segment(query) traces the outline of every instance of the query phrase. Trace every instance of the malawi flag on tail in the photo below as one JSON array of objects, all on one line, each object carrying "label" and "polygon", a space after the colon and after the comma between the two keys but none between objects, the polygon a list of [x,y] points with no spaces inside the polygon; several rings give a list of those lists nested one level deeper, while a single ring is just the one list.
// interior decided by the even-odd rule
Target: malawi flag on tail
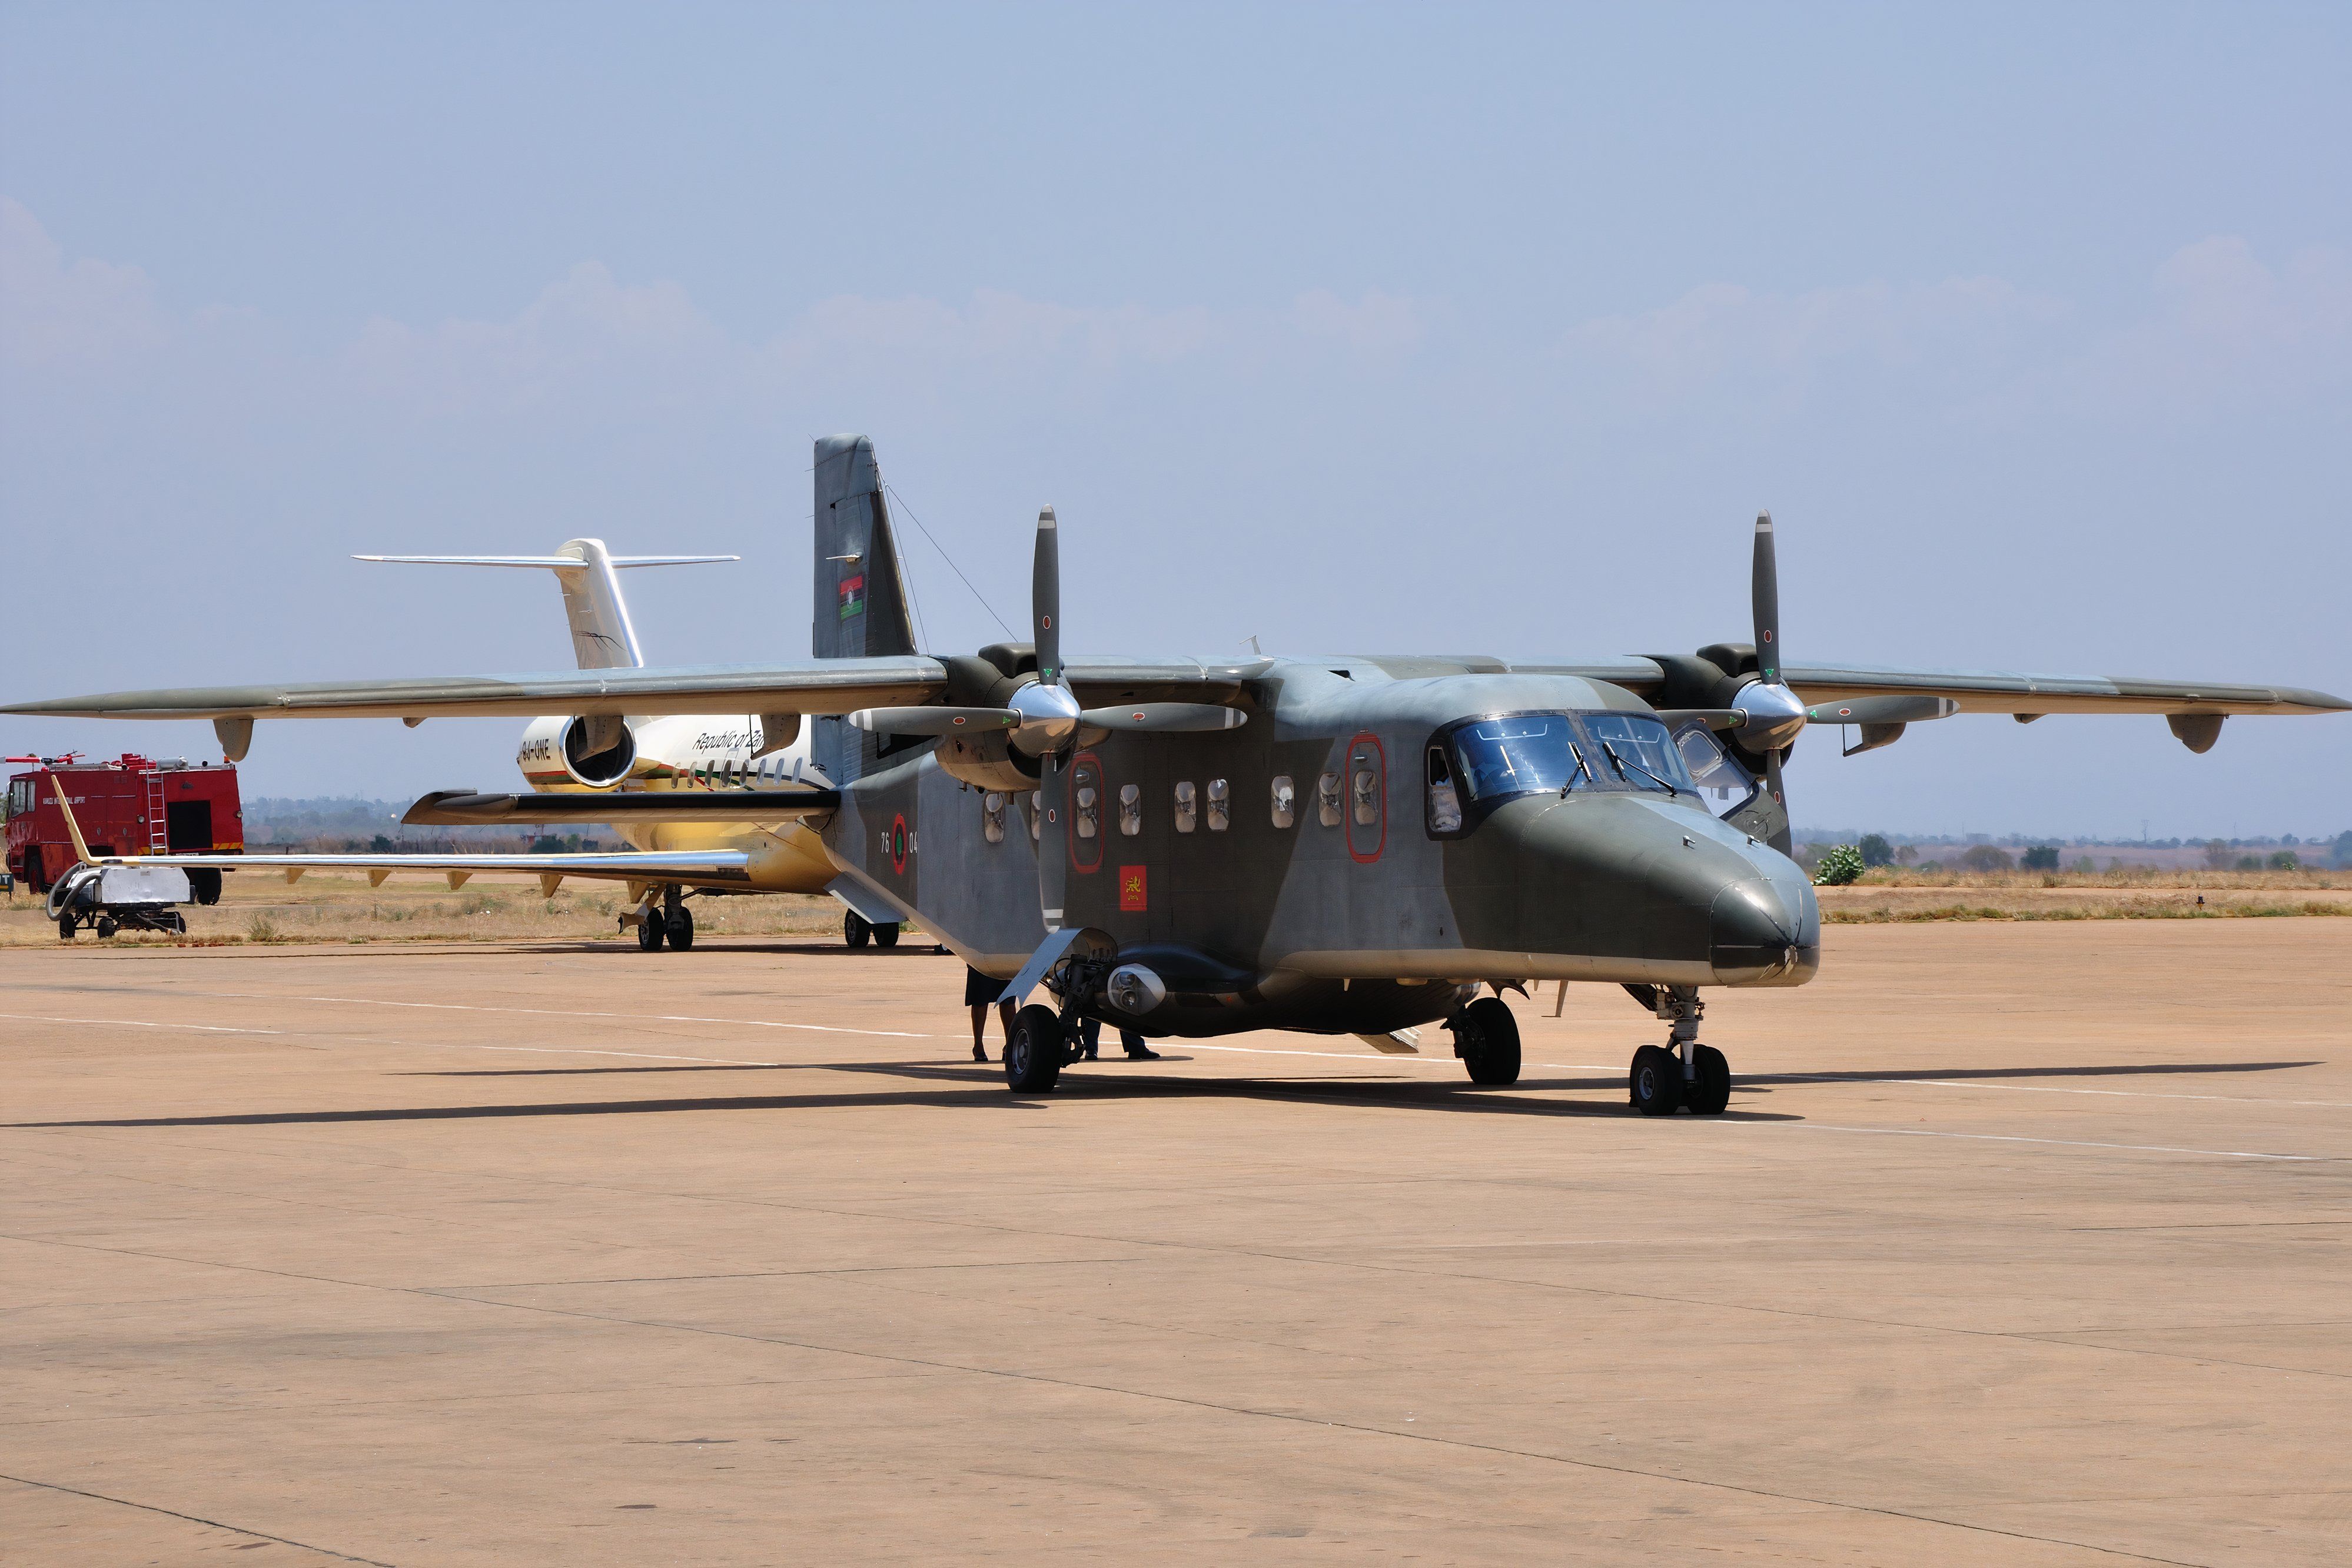
[{"label": "malawi flag on tail", "polygon": [[863,613],[866,606],[866,598],[863,574],[842,579],[839,587],[839,616],[845,620]]}]

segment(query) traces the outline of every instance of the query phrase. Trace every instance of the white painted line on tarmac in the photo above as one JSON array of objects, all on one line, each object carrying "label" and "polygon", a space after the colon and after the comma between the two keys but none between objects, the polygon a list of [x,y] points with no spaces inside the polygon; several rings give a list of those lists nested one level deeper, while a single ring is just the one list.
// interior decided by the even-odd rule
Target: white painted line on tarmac
[{"label": "white painted line on tarmac", "polygon": [[571,1054],[651,1060],[782,1068],[794,1065],[783,1062],[593,1049],[579,1047],[540,1047],[464,1045],[454,1047],[427,1043],[419,1047],[428,1049],[455,1048],[542,1054]]},{"label": "white painted line on tarmac", "polygon": [[216,998],[253,999],[281,1002],[303,1002],[433,1010],[451,1010],[540,1016],[604,1019],[632,1022],[677,1022],[793,1030],[880,1037],[922,1039],[943,1037],[924,1033],[868,1029],[766,1020],[693,1016],[642,1015],[604,1011],[586,1011],[431,1003],[375,998],[358,998],[263,993],[230,993],[194,991],[182,994]]},{"label": "white painted line on tarmac", "polygon": [[1917,1137],[2146,1152],[2158,1152],[2225,1158],[2298,1163],[2340,1163],[2346,1156],[2237,1151],[2168,1146],[2138,1145],[2085,1141],[1886,1127],[1853,1126],[1801,1121],[1783,1122],[1720,1121],[1715,1125],[1731,1128],[1822,1131],[1867,1135]]},{"label": "white painted line on tarmac", "polygon": [[[1265,1047],[1245,1047],[1206,1044],[1196,1040],[1180,1039],[1170,1042],[1183,1051],[1206,1050],[1250,1054],[1304,1057],[1354,1061],[1363,1065],[1417,1066],[1450,1071],[1458,1070],[1458,1065],[1451,1056],[1445,1058],[1319,1051]],[[1616,1073],[1620,1068],[1591,1064],[1569,1064],[1529,1062],[1522,1066],[1557,1070],[1585,1070]]]},{"label": "white painted line on tarmac", "polygon": [[0,1012],[0,1017],[18,1021],[33,1021],[108,1026],[173,1029],[230,1034],[276,1036],[284,1032],[271,1029],[212,1026],[175,1022],[20,1015]]},{"label": "white painted line on tarmac", "polygon": [[2352,1109],[2352,1102],[2291,1100],[2148,1091],[2132,1091],[2051,1086],[2004,1084],[1992,1082],[1902,1079],[1877,1081],[1963,1089],[1983,1089],[2011,1091],[2209,1101],[2266,1106]]}]

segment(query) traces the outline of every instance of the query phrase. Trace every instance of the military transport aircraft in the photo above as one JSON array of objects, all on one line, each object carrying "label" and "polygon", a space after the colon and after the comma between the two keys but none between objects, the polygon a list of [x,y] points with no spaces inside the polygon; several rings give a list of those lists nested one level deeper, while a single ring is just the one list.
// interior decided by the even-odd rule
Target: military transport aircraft
[{"label": "military transport aircraft", "polygon": [[[1502,994],[1540,980],[1615,983],[1668,1025],[1666,1043],[1634,1053],[1628,1095],[1644,1114],[1723,1111],[1730,1085],[1726,1058],[1699,1040],[1703,987],[1802,984],[1820,963],[1819,909],[1790,847],[1780,765],[1807,724],[1858,725],[1864,747],[1890,744],[1907,724],[1963,712],[2160,714],[2194,752],[2210,748],[2226,716],[2345,711],[2345,700],[2313,690],[2197,682],[1782,663],[1772,521],[1755,524],[1752,642],[1670,655],[1537,662],[1422,654],[1318,658],[1063,657],[1056,517],[1040,514],[1033,578],[1033,641],[935,658],[915,655],[898,635],[826,637],[865,620],[863,562],[873,510],[818,510],[817,659],[778,664],[130,692],[22,704],[5,711],[61,716],[210,719],[234,728],[261,718],[745,711],[812,715],[814,763],[834,787],[796,803],[760,791],[809,824],[834,866],[868,898],[919,922],[1023,1000],[1042,984],[1055,1004],[1021,1008],[1003,1060],[1016,1092],[1051,1089],[1084,1017],[1157,1036],[1210,1037],[1264,1027],[1358,1036],[1381,1049],[1413,1049],[1418,1027],[1442,1022],[1474,1082],[1507,1086],[1519,1076],[1518,1030]],[[515,820],[543,803],[468,794],[425,796],[412,821]],[[867,446],[845,436],[817,444],[819,469]]]}]

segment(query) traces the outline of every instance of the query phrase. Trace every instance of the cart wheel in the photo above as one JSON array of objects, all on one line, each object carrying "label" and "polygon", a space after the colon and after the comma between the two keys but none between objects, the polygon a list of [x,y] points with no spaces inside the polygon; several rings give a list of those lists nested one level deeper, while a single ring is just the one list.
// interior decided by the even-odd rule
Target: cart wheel
[{"label": "cart wheel", "polygon": [[100,916],[96,924],[96,932],[100,939],[108,939],[115,936],[120,929],[115,920],[107,916]]},{"label": "cart wheel", "polygon": [[76,925],[75,919],[71,912],[58,915],[58,921],[60,940],[70,941],[74,939]]},{"label": "cart wheel", "polygon": [[177,935],[185,935],[187,929],[187,925],[184,915],[175,910],[170,916],[172,931]]}]

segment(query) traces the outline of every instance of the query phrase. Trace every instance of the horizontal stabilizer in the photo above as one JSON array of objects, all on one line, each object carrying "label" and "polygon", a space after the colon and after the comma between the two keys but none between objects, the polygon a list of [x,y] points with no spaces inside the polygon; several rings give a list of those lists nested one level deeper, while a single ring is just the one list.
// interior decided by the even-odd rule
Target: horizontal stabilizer
[{"label": "horizontal stabilizer", "polygon": [[[434,555],[360,554],[352,558],[369,563],[436,564],[585,571],[589,563],[575,556]],[[611,556],[606,558],[616,570],[636,567],[734,563],[742,559],[737,554],[711,555]]]}]

